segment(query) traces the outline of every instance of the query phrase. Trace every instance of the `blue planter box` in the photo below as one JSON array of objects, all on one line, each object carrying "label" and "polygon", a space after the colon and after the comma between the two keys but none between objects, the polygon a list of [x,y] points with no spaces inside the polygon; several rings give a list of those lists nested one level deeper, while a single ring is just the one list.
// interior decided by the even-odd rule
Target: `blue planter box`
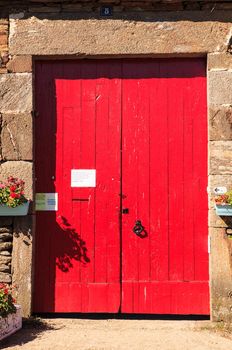
[{"label": "blue planter box", "polygon": [[216,214],[220,216],[232,216],[232,206],[230,205],[215,205],[216,210]]},{"label": "blue planter box", "polygon": [[23,216],[27,215],[29,206],[29,201],[27,202],[22,204],[14,208],[9,207],[5,205],[0,205],[0,216]]}]

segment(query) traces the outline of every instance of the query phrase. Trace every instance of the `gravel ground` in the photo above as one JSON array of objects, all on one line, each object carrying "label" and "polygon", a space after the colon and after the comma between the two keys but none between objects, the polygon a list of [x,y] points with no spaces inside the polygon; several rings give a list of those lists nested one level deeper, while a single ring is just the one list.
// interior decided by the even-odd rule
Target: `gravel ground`
[{"label": "gravel ground", "polygon": [[232,350],[232,340],[224,337],[219,333],[212,329],[214,326],[209,321],[151,320],[99,319],[59,319],[53,319],[39,320],[25,323],[23,329],[8,339],[3,341],[0,347],[1,349],[46,350],[57,350],[61,349],[70,350],[106,350],[125,349],[130,350],[135,349],[144,350],[148,349],[171,350]]}]

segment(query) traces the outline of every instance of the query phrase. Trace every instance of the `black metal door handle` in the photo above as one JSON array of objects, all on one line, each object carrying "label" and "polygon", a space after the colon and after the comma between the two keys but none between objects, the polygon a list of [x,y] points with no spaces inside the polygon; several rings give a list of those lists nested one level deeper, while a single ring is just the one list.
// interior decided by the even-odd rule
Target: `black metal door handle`
[{"label": "black metal door handle", "polygon": [[133,232],[137,235],[140,235],[144,230],[144,228],[141,222],[141,220],[136,220],[135,225],[133,228]]}]

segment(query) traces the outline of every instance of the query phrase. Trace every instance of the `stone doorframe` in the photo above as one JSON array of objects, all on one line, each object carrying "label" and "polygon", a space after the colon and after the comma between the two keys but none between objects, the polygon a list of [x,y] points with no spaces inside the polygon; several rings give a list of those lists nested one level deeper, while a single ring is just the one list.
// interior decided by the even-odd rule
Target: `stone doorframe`
[{"label": "stone doorframe", "polygon": [[[58,14],[51,16],[33,14],[29,16],[22,13],[10,15],[8,45],[9,59],[0,71],[1,96],[0,103],[1,127],[1,154],[0,177],[5,178],[8,174],[20,176],[27,182],[26,194],[33,199],[34,176],[33,171],[33,118],[37,118],[33,106],[33,61],[38,58],[55,59],[81,58],[156,57],[207,57],[209,154],[208,167],[209,181],[209,233],[211,244],[210,264],[211,316],[212,321],[227,320],[232,319],[232,247],[230,237],[232,225],[230,218],[226,221],[215,215],[212,199],[214,186],[232,187],[232,58],[231,54],[232,26],[230,15],[223,11],[207,12],[191,12],[147,13],[125,14],[112,19],[103,19],[65,14],[65,17]],[[12,281],[18,288],[18,301],[22,306],[24,316],[30,315],[33,292],[33,252],[36,247],[36,233],[34,229],[35,215],[32,207],[30,213],[26,218],[11,219],[7,223],[2,220],[0,226],[13,225]]]}]

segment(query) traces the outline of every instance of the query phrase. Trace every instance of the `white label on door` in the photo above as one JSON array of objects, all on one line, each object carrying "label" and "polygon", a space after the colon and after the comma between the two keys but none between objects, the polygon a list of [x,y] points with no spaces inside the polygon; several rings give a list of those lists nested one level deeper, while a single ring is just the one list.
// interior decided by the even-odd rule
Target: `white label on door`
[{"label": "white label on door", "polygon": [[58,209],[58,193],[36,193],[35,202],[35,207],[36,211],[57,211]]},{"label": "white label on door", "polygon": [[71,172],[71,187],[96,187],[96,170],[94,169],[72,169]]}]

